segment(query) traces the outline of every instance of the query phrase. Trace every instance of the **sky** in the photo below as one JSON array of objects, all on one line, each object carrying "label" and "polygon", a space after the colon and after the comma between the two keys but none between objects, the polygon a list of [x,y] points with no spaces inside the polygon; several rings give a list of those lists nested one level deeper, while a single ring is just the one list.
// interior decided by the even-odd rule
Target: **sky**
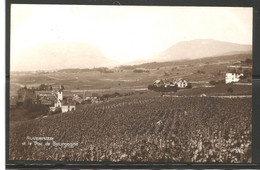
[{"label": "sky", "polygon": [[12,4],[11,8],[11,70],[15,70],[12,64],[23,59],[22,52],[28,50],[33,47],[47,43],[79,42],[96,45],[102,52],[104,56],[121,64],[141,59],[149,58],[155,53],[163,51],[178,42],[196,39],[212,39],[242,44],[252,44],[252,8],[238,7],[162,7],[140,6],[104,6],[82,5],[44,5]]}]

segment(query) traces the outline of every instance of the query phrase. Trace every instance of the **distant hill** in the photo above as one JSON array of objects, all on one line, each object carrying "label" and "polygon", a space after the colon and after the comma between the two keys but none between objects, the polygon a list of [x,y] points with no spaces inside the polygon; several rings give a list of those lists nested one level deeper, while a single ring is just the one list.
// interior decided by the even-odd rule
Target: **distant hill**
[{"label": "distant hill", "polygon": [[[111,60],[105,57],[101,51],[97,46],[90,44],[75,42],[65,42],[63,43],[47,43],[35,46],[23,52],[19,53],[19,56],[11,56],[11,71],[23,71],[50,70],[54,70],[72,68],[80,68],[107,67],[111,67],[119,65],[118,61]],[[134,61],[129,63],[125,63],[124,65],[137,65],[146,63],[171,61],[203,58],[208,57],[212,57],[226,55],[252,53],[252,45],[244,45],[227,42],[213,40],[211,39],[197,39],[195,40],[187,41],[183,41],[175,44],[169,48],[164,51],[156,53],[149,58],[145,58]],[[18,58],[13,61],[12,58]]]},{"label": "distant hill", "polygon": [[98,47],[94,45],[90,44],[74,42],[68,42],[64,43],[47,43],[35,46],[19,54],[18,59],[12,61],[12,70],[22,71],[27,70],[51,70],[55,69],[76,68],[89,68],[105,66],[107,67],[116,65],[117,63],[116,61],[110,60],[106,58]]},{"label": "distant hill", "polygon": [[195,40],[187,41],[183,41],[175,44],[169,48],[157,55],[154,59],[155,60],[159,62],[162,61],[168,61],[184,59],[192,59],[215,56],[219,56],[225,54],[234,54],[234,52],[238,54],[241,53],[252,51],[252,45],[246,45],[238,44],[210,39],[197,39]]},{"label": "distant hill", "polygon": [[124,65],[120,66],[120,68],[125,69],[135,69],[139,68],[148,69],[154,69],[162,67],[171,67],[181,65],[191,65],[191,64],[195,65],[199,65],[207,63],[222,63],[220,62],[229,63],[235,63],[238,61],[248,59],[252,59],[252,51],[248,52],[244,51],[246,52],[237,52],[215,56],[191,59],[181,59],[173,61],[174,60],[170,61],[153,62],[149,62],[140,64]]}]

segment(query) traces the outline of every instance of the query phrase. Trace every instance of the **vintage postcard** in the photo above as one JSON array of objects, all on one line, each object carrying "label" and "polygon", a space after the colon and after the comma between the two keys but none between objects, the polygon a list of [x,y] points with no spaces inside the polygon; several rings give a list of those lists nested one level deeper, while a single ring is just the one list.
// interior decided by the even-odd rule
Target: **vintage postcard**
[{"label": "vintage postcard", "polygon": [[175,163],[251,163],[252,159],[252,33],[252,7],[199,7],[155,6],[118,6],[23,4],[11,4],[10,47],[10,92],[9,125],[9,160],[38,161],[103,162],[152,163],[164,162]]}]

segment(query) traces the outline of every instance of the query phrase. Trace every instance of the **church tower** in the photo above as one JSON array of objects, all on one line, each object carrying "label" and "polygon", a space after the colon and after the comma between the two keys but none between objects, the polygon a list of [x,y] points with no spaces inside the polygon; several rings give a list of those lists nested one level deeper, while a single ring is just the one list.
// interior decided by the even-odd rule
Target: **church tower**
[{"label": "church tower", "polygon": [[62,106],[63,94],[63,90],[64,88],[61,84],[57,92],[57,100],[56,107],[61,107]]}]

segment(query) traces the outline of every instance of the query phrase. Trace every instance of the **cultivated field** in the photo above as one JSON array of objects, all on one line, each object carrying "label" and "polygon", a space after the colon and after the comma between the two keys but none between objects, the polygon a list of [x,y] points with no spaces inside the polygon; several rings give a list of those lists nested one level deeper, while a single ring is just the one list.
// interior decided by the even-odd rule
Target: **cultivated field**
[{"label": "cultivated field", "polygon": [[[83,90],[88,93],[96,93],[100,95],[117,93],[121,95],[109,98],[98,104],[82,104],[76,106],[76,111],[47,116],[40,112],[29,114],[25,108],[10,109],[9,160],[30,160],[73,161],[144,162],[203,162],[246,163],[251,162],[251,125],[252,109],[251,105],[252,85],[250,76],[242,82],[231,84],[224,84],[225,72],[231,72],[234,68],[229,66],[235,66],[242,70],[243,61],[252,58],[251,54],[244,54],[230,55],[199,59],[159,63],[155,62],[131,66],[122,66],[106,70],[98,68],[88,69],[70,69],[42,72],[11,72],[10,87],[10,96],[17,95],[17,90],[25,85],[29,87],[36,87],[43,83],[53,85],[61,84],[65,87],[64,94],[83,94]],[[176,92],[155,92],[147,89],[148,85],[159,79],[172,81],[173,78],[183,78],[192,83],[192,89],[180,89]],[[209,81],[222,82],[213,84]]]},{"label": "cultivated field", "polygon": [[[25,85],[29,86],[38,86],[43,83],[54,84],[63,84],[66,90],[92,90],[101,89],[113,91],[120,91],[120,90],[145,88],[156,80],[159,79],[172,81],[173,78],[182,78],[192,82],[192,85],[200,86],[205,84],[208,85],[208,82],[212,80],[223,80],[226,73],[234,69],[229,67],[229,66],[241,60],[244,60],[252,58],[252,54],[243,54],[220,56],[215,57],[191,60],[185,60],[169,62],[157,62],[138,65],[117,67],[110,70],[112,72],[100,72],[98,69],[90,71],[89,69],[69,69],[46,72],[12,72],[10,80],[11,96],[16,94],[17,90]],[[137,69],[146,69],[148,72],[137,73],[133,71]]]},{"label": "cultivated field", "polygon": [[[92,105],[83,105],[75,111],[33,120],[14,122],[10,123],[10,141],[9,160],[35,160],[72,161],[104,161],[145,162],[157,162],[161,161],[170,162],[241,162],[246,163],[251,161],[251,98],[186,97],[173,97],[151,96],[145,95],[132,96]],[[49,140],[34,137],[52,137]]]}]

